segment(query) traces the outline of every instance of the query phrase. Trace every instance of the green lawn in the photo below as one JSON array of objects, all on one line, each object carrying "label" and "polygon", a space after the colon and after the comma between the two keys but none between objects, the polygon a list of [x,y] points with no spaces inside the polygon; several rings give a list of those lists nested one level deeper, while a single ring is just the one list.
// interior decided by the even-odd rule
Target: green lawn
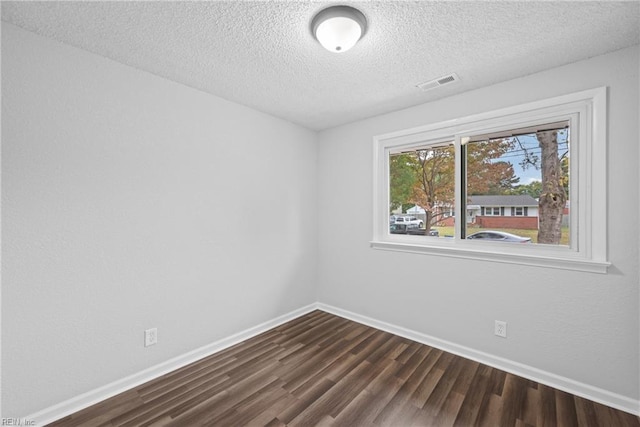
[{"label": "green lawn", "polygon": [[[495,228],[495,230],[507,232],[513,234],[524,237],[528,237],[532,239],[532,242],[537,243],[537,238],[538,230],[515,229],[501,228]],[[436,227],[431,228],[438,230],[440,236],[454,236],[454,227]],[[569,231],[568,227],[562,227],[562,235],[560,245],[569,245]],[[475,232],[483,230],[482,228],[476,227],[467,227],[467,234],[475,233]]]}]

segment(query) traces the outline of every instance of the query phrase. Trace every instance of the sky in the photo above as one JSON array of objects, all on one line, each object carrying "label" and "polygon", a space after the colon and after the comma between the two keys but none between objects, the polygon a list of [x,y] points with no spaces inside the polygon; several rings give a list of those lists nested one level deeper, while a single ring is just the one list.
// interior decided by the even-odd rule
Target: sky
[{"label": "sky", "polygon": [[[541,181],[541,170],[533,166],[523,167],[522,165],[524,161],[526,153],[537,157],[539,163],[540,153],[539,144],[535,134],[524,135],[518,136],[514,148],[495,161],[505,161],[510,162],[513,166],[515,174],[520,178],[519,184],[529,184],[533,181]],[[559,155],[563,154],[567,151],[568,145],[568,130],[563,130],[558,133]]]}]

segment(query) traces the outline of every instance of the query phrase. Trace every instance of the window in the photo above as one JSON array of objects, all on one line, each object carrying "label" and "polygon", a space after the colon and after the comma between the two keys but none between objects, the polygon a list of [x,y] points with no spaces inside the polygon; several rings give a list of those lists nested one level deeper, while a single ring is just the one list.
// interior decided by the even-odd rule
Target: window
[{"label": "window", "polygon": [[[395,250],[599,272],[607,271],[606,244],[606,88],[601,88],[386,135],[374,137],[374,165],[375,175],[373,248]],[[421,230],[399,231],[392,218],[408,214],[419,218]],[[467,213],[457,220],[451,213],[460,210]]]},{"label": "window", "polygon": [[[407,148],[405,147],[398,151],[393,150],[389,151],[389,212],[398,215],[415,211],[421,218],[413,217],[414,221],[428,230],[433,226],[439,224],[450,216],[454,202],[455,182],[455,153],[452,140]],[[396,216],[395,222],[401,222],[402,217]],[[429,237],[429,232],[424,234]]]},{"label": "window", "polygon": [[[464,155],[463,174],[460,178],[466,195],[462,200],[472,205],[481,204],[481,217],[497,216],[504,217],[499,219],[481,218],[474,222],[464,225],[468,233],[488,228],[505,233],[511,233],[528,239],[535,244],[569,245],[570,232],[569,204],[570,196],[570,144],[571,120],[551,121],[542,120],[523,127],[498,129],[488,134],[475,134],[461,138],[461,151]],[[526,204],[528,219],[510,218],[517,216],[525,216],[525,207],[519,204]]]}]

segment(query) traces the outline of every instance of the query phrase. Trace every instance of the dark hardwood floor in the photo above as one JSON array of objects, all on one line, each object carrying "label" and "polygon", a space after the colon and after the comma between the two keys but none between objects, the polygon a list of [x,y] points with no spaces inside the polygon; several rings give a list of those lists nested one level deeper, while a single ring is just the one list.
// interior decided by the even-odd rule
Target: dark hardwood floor
[{"label": "dark hardwood floor", "polygon": [[640,426],[638,417],[436,349],[320,311],[315,311],[237,345],[55,422],[50,426],[305,426],[324,425],[349,426]]}]

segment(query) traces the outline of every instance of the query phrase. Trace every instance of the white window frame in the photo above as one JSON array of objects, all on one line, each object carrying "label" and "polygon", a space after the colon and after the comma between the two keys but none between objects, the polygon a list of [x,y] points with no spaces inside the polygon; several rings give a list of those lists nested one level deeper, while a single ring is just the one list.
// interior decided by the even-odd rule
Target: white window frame
[{"label": "white window frame", "polygon": [[[523,217],[526,215],[524,214],[525,208],[522,206],[513,206],[514,207],[511,207],[513,216],[518,216]],[[520,213],[518,213],[518,210],[520,210]]]},{"label": "white window frame", "polygon": [[[501,208],[496,206],[485,206],[484,209],[484,216],[502,216],[501,213]],[[497,215],[495,212],[497,209]],[[490,212],[489,210],[490,208]]]},{"label": "white window frame", "polygon": [[[381,135],[374,136],[374,160],[373,229],[372,248],[444,256],[602,273],[606,273],[610,264],[607,259],[607,88],[603,87],[419,127]],[[570,190],[571,209],[570,214],[571,234],[569,246],[546,245],[542,244],[519,245],[500,242],[483,242],[461,239],[463,225],[457,220],[454,238],[428,238],[415,236],[393,235],[389,233],[389,154],[452,141],[455,148],[456,199],[454,211],[461,212],[461,146],[473,136],[564,120],[569,120],[571,132],[570,157],[570,175],[572,180]]]}]

